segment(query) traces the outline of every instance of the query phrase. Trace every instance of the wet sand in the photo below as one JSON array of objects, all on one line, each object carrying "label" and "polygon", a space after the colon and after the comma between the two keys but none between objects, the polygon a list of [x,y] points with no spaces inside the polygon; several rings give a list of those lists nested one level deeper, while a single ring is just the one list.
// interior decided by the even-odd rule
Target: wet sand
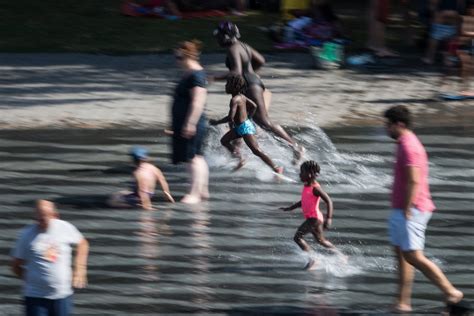
[{"label": "wet sand", "polygon": [[[0,70],[2,74],[0,81],[1,108],[0,129],[73,127],[86,128],[153,128],[168,124],[170,104],[174,86],[180,75],[172,55],[113,56],[70,54],[0,54]],[[319,71],[313,69],[310,54],[284,54],[266,55],[267,62],[261,74],[265,84],[273,92],[273,100],[270,112],[273,120],[288,126],[295,126],[311,112],[315,124],[320,127],[351,126],[364,126],[380,124],[379,118],[384,109],[396,104],[407,104],[419,117],[418,126],[459,126],[471,124],[474,118],[474,100],[449,102],[441,101],[437,98],[440,80],[439,73],[430,68],[418,65],[417,58],[386,60],[371,69],[353,70]],[[223,93],[225,84],[220,82],[210,84],[207,111],[210,117],[220,117],[226,113],[229,97]],[[209,73],[225,71],[223,54],[209,54],[202,56],[202,62]]]}]

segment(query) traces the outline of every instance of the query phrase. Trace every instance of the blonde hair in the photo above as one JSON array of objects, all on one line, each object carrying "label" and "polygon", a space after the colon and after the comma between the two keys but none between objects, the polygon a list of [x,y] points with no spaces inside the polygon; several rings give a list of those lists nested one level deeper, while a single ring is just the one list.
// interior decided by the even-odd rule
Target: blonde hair
[{"label": "blonde hair", "polygon": [[176,47],[175,53],[180,54],[182,57],[191,59],[195,60],[199,60],[199,57],[201,52],[202,46],[202,42],[198,40],[194,39],[190,41],[184,41],[179,43],[177,49]]}]

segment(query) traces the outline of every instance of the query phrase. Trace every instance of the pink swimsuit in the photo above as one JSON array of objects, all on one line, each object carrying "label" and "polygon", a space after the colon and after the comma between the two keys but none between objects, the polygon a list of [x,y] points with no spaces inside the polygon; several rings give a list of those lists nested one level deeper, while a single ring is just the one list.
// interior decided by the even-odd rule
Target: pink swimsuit
[{"label": "pink swimsuit", "polygon": [[323,215],[319,209],[320,196],[315,196],[313,192],[313,187],[319,187],[319,184],[316,182],[310,186],[304,186],[302,191],[301,198],[301,205],[305,219],[316,218],[319,222],[323,222]]}]

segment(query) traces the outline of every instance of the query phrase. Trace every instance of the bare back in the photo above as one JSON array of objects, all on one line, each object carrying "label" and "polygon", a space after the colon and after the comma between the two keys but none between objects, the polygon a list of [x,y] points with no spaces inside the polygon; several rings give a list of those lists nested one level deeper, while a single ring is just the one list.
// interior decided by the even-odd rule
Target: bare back
[{"label": "bare back", "polygon": [[134,171],[134,176],[138,186],[137,190],[151,194],[155,193],[156,184],[161,174],[160,170],[151,164],[146,162],[142,162],[140,166]]},{"label": "bare back", "polygon": [[238,95],[233,96],[230,102],[230,109],[229,116],[232,117],[233,110],[234,112],[235,110],[235,114],[233,117],[233,123],[236,124],[240,124],[244,122],[244,121],[248,119],[247,106],[247,98],[243,95],[240,94]]},{"label": "bare back", "polygon": [[248,74],[256,74],[255,72],[266,62],[262,55],[252,48],[246,44],[240,41],[236,41],[235,43],[231,45],[228,49],[226,60],[226,65],[230,71],[243,75]]}]

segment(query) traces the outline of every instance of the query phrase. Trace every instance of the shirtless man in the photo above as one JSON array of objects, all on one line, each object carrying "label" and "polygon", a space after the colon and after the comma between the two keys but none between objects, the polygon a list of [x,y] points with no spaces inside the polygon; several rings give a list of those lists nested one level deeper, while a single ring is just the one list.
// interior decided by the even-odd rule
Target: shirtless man
[{"label": "shirtless man", "polygon": [[249,118],[256,112],[257,106],[254,102],[243,95],[246,87],[246,82],[243,76],[239,75],[232,75],[228,77],[225,88],[227,93],[233,95],[229,105],[230,109],[229,114],[225,117],[219,120],[210,120],[210,125],[216,125],[229,122],[231,126],[231,130],[226,133],[221,139],[221,144],[229,150],[233,156],[240,160],[235,170],[240,169],[245,163],[238,147],[232,143],[235,139],[243,138],[248,147],[251,149],[252,153],[260,158],[275,172],[280,174],[283,172],[283,168],[276,165],[259,147],[255,137],[256,131],[255,125]]},{"label": "shirtless man", "polygon": [[175,201],[170,193],[168,184],[160,169],[148,162],[148,153],[146,149],[139,147],[135,147],[131,150],[130,154],[136,167],[133,173],[135,184],[131,191],[121,191],[111,196],[108,202],[110,207],[119,208],[129,208],[140,207],[146,210],[152,210],[151,198],[155,193],[156,182],[159,182],[165,196],[168,201],[174,203]]}]

